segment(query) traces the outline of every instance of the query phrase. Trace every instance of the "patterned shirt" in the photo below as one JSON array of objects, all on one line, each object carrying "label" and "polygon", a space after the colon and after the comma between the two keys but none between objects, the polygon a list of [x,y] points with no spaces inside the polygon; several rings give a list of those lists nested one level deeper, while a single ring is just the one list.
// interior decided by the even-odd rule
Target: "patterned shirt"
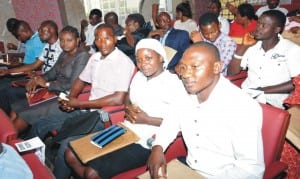
[{"label": "patterned shirt", "polygon": [[46,43],[48,44],[46,44],[40,57],[39,56],[39,60],[43,61],[44,63],[44,64],[42,68],[42,72],[43,74],[48,71],[53,67],[62,51],[61,47],[60,46],[59,40],[58,40],[53,44]]},{"label": "patterned shirt", "polygon": [[237,47],[236,43],[227,35],[223,33],[221,33],[217,39],[213,42],[207,41],[209,40],[203,40],[210,43],[211,43],[217,47],[219,51],[221,60],[223,62],[223,66],[222,71],[223,75],[226,75],[227,73],[227,69],[228,65],[232,59],[232,57]]}]

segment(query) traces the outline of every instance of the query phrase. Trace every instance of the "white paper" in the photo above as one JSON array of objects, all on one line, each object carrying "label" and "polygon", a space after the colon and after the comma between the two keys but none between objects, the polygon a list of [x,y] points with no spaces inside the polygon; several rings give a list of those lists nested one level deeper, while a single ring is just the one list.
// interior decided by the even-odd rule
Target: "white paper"
[{"label": "white paper", "polygon": [[35,150],[35,153],[43,164],[45,161],[45,145],[39,137],[34,137],[34,138],[24,141],[20,142],[15,144],[19,152],[23,152],[33,150]]}]

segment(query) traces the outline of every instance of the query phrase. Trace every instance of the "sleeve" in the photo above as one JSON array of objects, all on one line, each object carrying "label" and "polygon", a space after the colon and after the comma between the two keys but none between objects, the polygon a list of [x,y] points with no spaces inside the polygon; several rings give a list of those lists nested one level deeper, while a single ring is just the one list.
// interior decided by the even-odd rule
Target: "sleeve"
[{"label": "sleeve", "polygon": [[[239,108],[240,114],[237,114],[236,119],[232,121],[232,145],[234,153],[235,160],[234,160],[230,169],[226,170],[213,178],[262,178],[264,173],[264,163],[263,146],[261,130],[262,122],[262,116],[263,116],[261,107],[257,103],[254,107],[254,102],[246,108]],[[243,115],[247,113],[249,115]],[[244,118],[241,120],[239,119]]]},{"label": "sleeve", "polygon": [[170,108],[168,112],[167,111],[168,115],[164,115],[166,116],[163,120],[159,128],[157,133],[155,135],[155,139],[152,144],[152,146],[159,145],[163,148],[163,151],[165,151],[172,142],[173,142],[177,135],[180,130],[180,125],[178,116],[178,109],[176,113],[176,107],[172,106],[170,106]]},{"label": "sleeve", "polygon": [[91,56],[88,61],[86,65],[83,70],[79,76],[80,80],[84,81],[88,83],[91,83],[92,81],[92,75],[91,77],[92,69],[91,71],[93,64],[93,60],[96,55],[97,54],[95,54]]},{"label": "sleeve", "polygon": [[58,71],[60,67],[59,67],[62,62],[63,58],[64,58],[65,52],[62,52],[59,56],[57,61],[53,67],[48,71],[44,74],[42,76],[47,82],[52,81],[56,79],[57,71]]},{"label": "sleeve", "polygon": [[135,67],[131,60],[126,56],[124,54],[124,57],[123,64],[120,64],[121,66],[120,70],[118,74],[119,76],[117,77],[118,81],[118,83],[116,83],[115,91],[123,91],[127,92],[128,91],[131,80],[132,79]]},{"label": "sleeve", "polygon": [[73,60],[76,62],[72,65],[72,70],[71,75],[68,79],[60,81],[50,82],[49,90],[52,91],[65,91],[70,89],[72,85],[72,84],[82,71],[88,61],[88,53],[85,52],[85,51],[80,53],[74,58],[77,58]]},{"label": "sleeve", "polygon": [[242,58],[241,61],[240,65],[243,70],[245,70],[247,68],[248,64],[248,59],[250,56],[251,51],[250,53],[250,51],[251,47],[247,49]]},{"label": "sleeve", "polygon": [[224,45],[223,48],[224,50],[221,52],[223,59],[222,58],[223,64],[223,71],[225,68],[226,70],[228,65],[232,59],[237,47],[236,43],[232,40],[229,37],[227,43],[223,44]]}]

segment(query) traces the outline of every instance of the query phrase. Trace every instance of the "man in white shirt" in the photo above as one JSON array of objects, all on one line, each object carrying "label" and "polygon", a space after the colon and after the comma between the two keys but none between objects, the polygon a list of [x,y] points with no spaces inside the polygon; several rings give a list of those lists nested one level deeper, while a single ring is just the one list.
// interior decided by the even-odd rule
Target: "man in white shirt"
[{"label": "man in white shirt", "polygon": [[93,9],[90,11],[89,18],[89,23],[86,23],[86,20],[82,20],[81,23],[81,30],[80,34],[81,40],[84,44],[85,47],[89,50],[91,50],[90,53],[94,53],[96,50],[96,46],[94,45],[95,35],[94,35],[96,27],[103,23],[102,20],[102,14],[101,10],[97,9]]},{"label": "man in white shirt", "polygon": [[166,177],[166,162],[163,152],[173,140],[179,131],[181,131],[187,148],[187,157],[183,162],[206,178],[262,178],[264,171],[264,162],[262,136],[261,132],[262,122],[262,110],[258,103],[256,102],[220,74],[222,67],[218,50],[214,45],[206,42],[199,42],[192,45],[185,52],[182,59],[178,65],[178,72],[188,93],[177,96],[178,104],[173,107],[173,115],[163,120],[152,146],[152,152],[148,161],[148,167],[152,177],[158,178],[158,169],[162,166],[162,176]]},{"label": "man in white shirt", "polygon": [[248,69],[248,76],[242,85],[242,88],[249,92],[249,89],[254,89],[262,91],[265,94],[256,99],[269,103],[268,104],[281,108],[284,108],[283,101],[294,88],[292,81],[292,79],[300,73],[300,64],[299,55],[300,47],[296,44],[284,38],[279,34],[284,30],[286,18],[283,13],[277,10],[271,10],[265,12],[259,17],[254,35],[255,39],[259,41],[254,45],[248,48],[244,54],[236,54],[237,59],[233,59],[231,62],[231,66],[236,66],[233,68],[231,67],[227,69],[230,70],[230,74],[237,74],[243,69]]},{"label": "man in white shirt", "polygon": [[267,5],[261,7],[256,11],[256,15],[259,17],[261,16],[263,12],[270,10],[278,10],[282,12],[283,13],[285,14],[283,15],[287,15],[288,11],[288,10],[284,8],[279,6],[279,4],[280,0],[267,0]]}]

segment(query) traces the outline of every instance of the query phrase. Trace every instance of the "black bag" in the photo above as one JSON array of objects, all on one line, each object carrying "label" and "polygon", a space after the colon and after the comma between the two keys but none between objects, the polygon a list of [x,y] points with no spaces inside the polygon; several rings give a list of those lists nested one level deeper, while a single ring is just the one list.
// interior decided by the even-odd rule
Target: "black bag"
[{"label": "black bag", "polygon": [[97,122],[102,122],[99,114],[97,111],[92,111],[94,112],[89,112],[76,116],[72,118],[68,118],[63,124],[57,135],[52,138],[51,141],[52,144],[56,142],[60,141],[68,137],[83,135],[91,133],[95,126],[96,126]]}]

